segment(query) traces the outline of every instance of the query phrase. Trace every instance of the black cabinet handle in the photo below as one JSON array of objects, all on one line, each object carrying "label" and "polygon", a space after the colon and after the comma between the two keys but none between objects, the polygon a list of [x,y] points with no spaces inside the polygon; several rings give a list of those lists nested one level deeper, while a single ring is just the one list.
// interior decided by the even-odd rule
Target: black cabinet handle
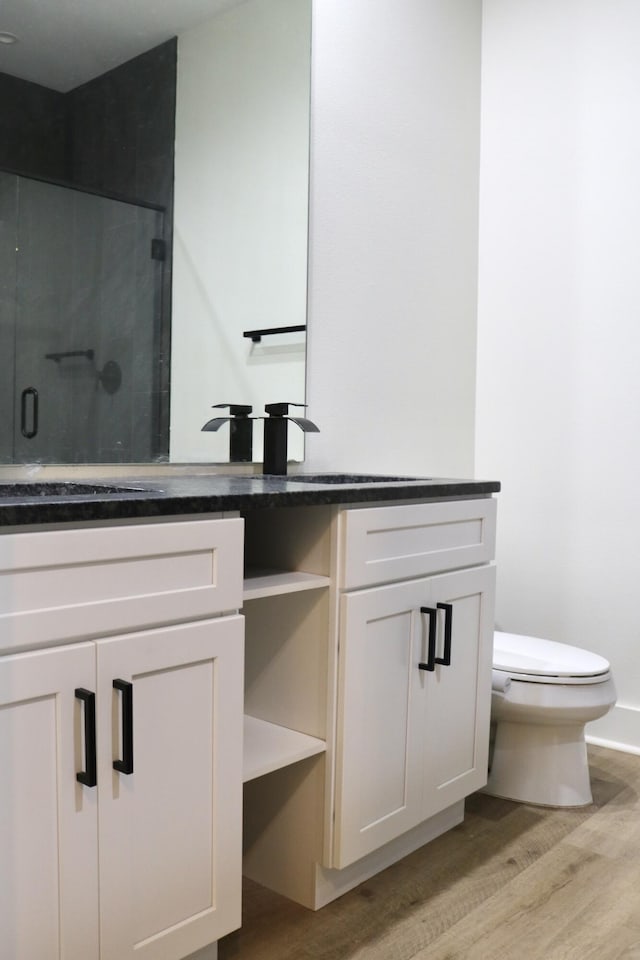
[{"label": "black cabinet handle", "polygon": [[[21,432],[24,437],[28,439],[35,437],[38,431],[38,422],[39,402],[38,391],[33,387],[28,387],[22,391],[21,398]],[[32,397],[32,406],[31,429],[27,429],[27,403],[29,397]]]},{"label": "black cabinet handle", "polygon": [[443,657],[439,658],[435,657],[435,663],[441,664],[448,667],[451,663],[452,620],[453,614],[452,604],[442,603],[438,603],[436,608],[445,610],[445,624]]},{"label": "black cabinet handle", "polygon": [[85,752],[85,769],[75,774],[78,782],[88,787],[95,787],[97,783],[96,750],[96,725],[95,702],[95,693],[83,688],[75,688],[75,697],[84,703],[84,730]]},{"label": "black cabinet handle", "polygon": [[113,768],[120,773],[128,775],[134,773],[133,754],[133,686],[130,682],[119,679],[113,679],[113,688],[121,693],[122,707],[122,759],[113,761]]},{"label": "black cabinet handle", "polygon": [[430,607],[421,607],[420,612],[429,616],[428,649],[427,663],[423,662],[418,663],[419,669],[431,672],[435,670],[435,663],[437,662],[435,657],[436,641],[437,615],[437,609]]}]

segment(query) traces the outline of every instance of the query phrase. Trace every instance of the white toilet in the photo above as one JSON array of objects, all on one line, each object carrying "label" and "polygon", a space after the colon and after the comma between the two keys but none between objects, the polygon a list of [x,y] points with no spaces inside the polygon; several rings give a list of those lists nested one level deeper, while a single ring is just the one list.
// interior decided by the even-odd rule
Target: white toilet
[{"label": "white toilet", "polygon": [[484,792],[500,797],[536,804],[554,806],[579,806],[591,803],[592,799],[584,730],[585,724],[606,714],[615,705],[616,693],[609,662],[602,657],[579,648],[548,640],[495,631],[494,640],[491,722],[495,732],[488,783]]}]

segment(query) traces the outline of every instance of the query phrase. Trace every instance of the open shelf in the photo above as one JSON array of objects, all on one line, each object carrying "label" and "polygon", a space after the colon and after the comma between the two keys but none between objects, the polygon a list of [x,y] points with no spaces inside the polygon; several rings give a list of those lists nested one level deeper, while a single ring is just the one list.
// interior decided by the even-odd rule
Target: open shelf
[{"label": "open shelf", "polygon": [[243,782],[247,782],[276,770],[325,751],[326,745],[324,741],[295,731],[288,728],[245,715],[244,726]]},{"label": "open shelf", "polygon": [[330,582],[329,577],[297,571],[288,571],[257,569],[248,569],[245,575],[243,595],[244,600],[249,600],[327,587]]}]

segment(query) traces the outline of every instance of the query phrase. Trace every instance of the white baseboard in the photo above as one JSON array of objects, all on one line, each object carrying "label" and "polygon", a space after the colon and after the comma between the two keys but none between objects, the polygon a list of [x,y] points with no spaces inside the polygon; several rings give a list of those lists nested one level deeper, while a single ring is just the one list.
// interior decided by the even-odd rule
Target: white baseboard
[{"label": "white baseboard", "polygon": [[640,708],[622,705],[616,705],[606,716],[596,721],[589,723],[586,728],[586,742],[629,753],[640,754]]}]

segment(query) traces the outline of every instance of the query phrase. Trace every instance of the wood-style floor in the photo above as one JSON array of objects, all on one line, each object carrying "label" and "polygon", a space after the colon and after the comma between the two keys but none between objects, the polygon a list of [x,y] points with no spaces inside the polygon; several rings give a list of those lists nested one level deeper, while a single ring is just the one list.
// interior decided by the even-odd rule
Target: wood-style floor
[{"label": "wood-style floor", "polygon": [[464,823],[318,912],[311,912],[254,884],[246,883],[244,894],[244,926],[220,942],[218,960],[448,960],[640,960],[640,756],[589,747],[594,803],[587,808],[555,810],[519,804],[477,794],[469,799]]}]

